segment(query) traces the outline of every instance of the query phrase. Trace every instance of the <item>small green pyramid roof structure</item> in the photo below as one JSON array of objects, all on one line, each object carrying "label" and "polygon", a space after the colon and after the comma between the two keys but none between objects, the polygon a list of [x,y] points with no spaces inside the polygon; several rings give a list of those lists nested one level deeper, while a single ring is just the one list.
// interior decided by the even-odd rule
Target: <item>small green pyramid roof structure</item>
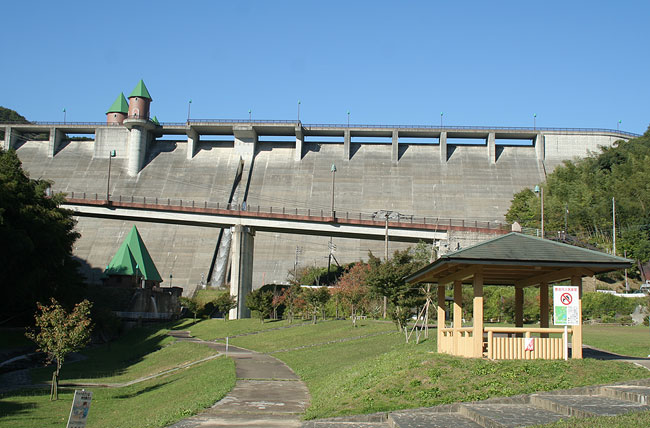
[{"label": "small green pyramid roof structure", "polygon": [[120,94],[114,102],[106,113],[122,113],[127,114],[128,112],[128,103],[123,93],[120,93]]},{"label": "small green pyramid roof structure", "polygon": [[160,125],[159,120],[158,122],[157,116],[155,116],[150,120],[157,125]]},{"label": "small green pyramid roof structure", "polygon": [[136,97],[145,98],[151,100],[149,101],[153,101],[143,81],[141,79],[135,88],[131,93],[128,98]]},{"label": "small green pyramid roof structure", "polygon": [[147,280],[162,282],[162,279],[137,229],[134,225],[104,272],[105,275],[141,275]]}]

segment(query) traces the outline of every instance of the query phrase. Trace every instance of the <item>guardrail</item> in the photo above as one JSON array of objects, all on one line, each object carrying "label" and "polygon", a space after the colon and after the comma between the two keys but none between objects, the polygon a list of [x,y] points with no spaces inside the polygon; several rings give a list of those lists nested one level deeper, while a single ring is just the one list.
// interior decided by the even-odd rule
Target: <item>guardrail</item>
[{"label": "guardrail", "polygon": [[[121,204],[148,205],[153,209],[163,209],[168,208],[177,210],[181,208],[185,211],[203,213],[207,210],[217,210],[230,211],[235,215],[255,216],[259,214],[264,216],[273,215],[278,217],[319,219],[323,221],[349,221],[372,222],[382,227],[386,222],[386,216],[381,212],[368,213],[351,211],[335,211],[319,208],[294,208],[226,203],[207,201],[184,200],[179,198],[168,198],[113,195],[107,201],[105,193],[68,192],[69,200],[77,200],[108,204],[115,203]],[[422,226],[429,227],[433,226],[443,229],[460,228],[510,231],[510,225],[500,222],[491,221],[456,219],[410,215],[392,213],[387,220],[392,227],[413,227]],[[133,206],[133,208],[146,208]]]},{"label": "guardrail", "polygon": [[[639,134],[626,131],[603,128],[573,128],[551,127],[518,127],[496,126],[460,126],[414,125],[383,125],[361,124],[304,124],[297,120],[258,120],[236,119],[190,119],[185,122],[160,122],[161,126],[186,126],[194,124],[270,124],[299,125],[306,129],[317,128],[345,129],[349,128],[364,129],[425,129],[445,131],[468,130],[499,131],[518,131],[535,132],[544,131],[567,132],[601,132],[617,134],[632,137],[637,137],[641,135]],[[68,126],[82,125],[107,126],[106,122],[53,122],[33,121],[28,123],[24,123],[15,121],[2,121],[0,125],[59,125]]]}]

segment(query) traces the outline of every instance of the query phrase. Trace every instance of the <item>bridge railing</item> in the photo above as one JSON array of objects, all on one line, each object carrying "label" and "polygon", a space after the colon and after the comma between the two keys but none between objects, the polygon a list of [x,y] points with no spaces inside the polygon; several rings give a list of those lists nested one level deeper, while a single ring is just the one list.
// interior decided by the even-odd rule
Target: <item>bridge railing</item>
[{"label": "bridge railing", "polygon": [[[134,209],[139,207],[135,205],[150,206],[155,209],[168,207],[181,208],[189,212],[201,212],[201,210],[220,210],[231,211],[235,214],[271,216],[297,218],[312,218],[342,221],[368,221],[382,225],[386,224],[386,215],[382,212],[369,213],[365,212],[336,210],[332,213],[331,209],[315,208],[305,208],[277,206],[267,206],[209,201],[186,200],[179,198],[166,198],[139,196],[133,196],[111,195],[108,201],[105,193],[69,192],[67,197],[72,200],[79,200],[101,202],[106,202],[134,205]],[[393,213],[387,218],[390,225],[437,226],[443,228],[474,228],[498,230],[510,230],[510,225],[496,221],[453,219],[427,216],[408,215]]]}]

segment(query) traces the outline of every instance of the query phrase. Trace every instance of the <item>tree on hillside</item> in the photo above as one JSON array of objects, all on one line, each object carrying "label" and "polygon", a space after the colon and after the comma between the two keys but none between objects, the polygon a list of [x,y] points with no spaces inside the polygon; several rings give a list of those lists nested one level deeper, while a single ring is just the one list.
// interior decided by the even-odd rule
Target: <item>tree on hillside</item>
[{"label": "tree on hillside", "polygon": [[332,292],[339,297],[343,304],[347,305],[350,309],[350,313],[354,327],[356,327],[358,312],[363,309],[369,300],[369,294],[370,290],[366,284],[366,279],[370,270],[370,265],[359,262],[347,269],[345,273],[339,279]]},{"label": "tree on hillside", "polygon": [[198,312],[201,310],[201,306],[197,300],[198,299],[185,297],[180,297],[180,302],[182,306],[186,308],[189,312],[193,314],[193,321],[196,322]]},{"label": "tree on hillside", "polygon": [[399,330],[403,330],[412,314],[412,309],[420,303],[422,296],[418,287],[412,287],[404,281],[405,277],[427,264],[426,251],[415,251],[411,248],[404,250],[397,250],[389,260],[383,262],[371,253],[369,255],[369,262],[371,269],[367,278],[367,284],[377,295],[385,296],[392,307],[391,317],[395,322]]},{"label": "tree on hillside", "polygon": [[237,302],[235,297],[231,296],[229,292],[225,290],[225,292],[220,293],[214,301],[215,306],[224,316],[224,320],[227,321],[229,316],[229,311],[237,306]]},{"label": "tree on hillside", "polygon": [[[628,256],[644,263],[650,259],[650,168],[650,130],[643,135],[626,141],[618,141],[611,147],[603,148],[597,153],[576,161],[566,161],[555,169],[540,186],[544,188],[544,217],[546,230],[565,231],[603,249],[612,249],[612,197],[616,200],[617,255],[622,255],[625,251]],[[529,188],[515,194],[506,218],[510,222],[518,221],[524,227],[540,228],[540,198]]]},{"label": "tree on hillside", "polygon": [[87,299],[75,305],[71,312],[67,312],[53,297],[50,305],[46,306],[37,303],[38,311],[35,315],[35,328],[27,329],[26,336],[38,344],[39,350],[48,354],[48,362],[56,361],[56,368],[53,374],[50,400],[58,400],[58,385],[60,370],[67,354],[80,350],[90,341],[91,326],[90,311],[92,305]]},{"label": "tree on hillside", "polygon": [[21,163],[14,150],[6,151],[0,149],[0,243],[0,260],[0,277],[2,281],[3,298],[0,307],[1,313],[8,318],[18,315],[31,313],[37,301],[45,301],[53,297],[65,304],[81,300],[82,280],[77,270],[78,264],[73,258],[72,253],[73,244],[80,235],[74,230],[75,224],[71,211],[59,208],[64,199],[63,194],[57,194],[50,197],[46,196],[46,190],[51,186],[47,180],[31,180],[22,168]]},{"label": "tree on hillside", "polygon": [[298,285],[294,284],[287,287],[283,290],[281,295],[276,297],[276,298],[272,304],[277,306],[283,304],[285,307],[285,314],[291,325],[297,312],[306,304],[302,295],[302,288]]},{"label": "tree on hillside", "polygon": [[324,320],[324,307],[330,299],[331,295],[329,290],[326,286],[318,288],[312,289],[305,289],[303,292],[304,299],[309,310],[312,316],[312,320],[313,324],[316,324],[317,316],[320,312]]},{"label": "tree on hillside", "polygon": [[252,311],[256,311],[260,319],[261,323],[263,323],[265,318],[270,315],[272,309],[273,297],[273,293],[270,291],[264,291],[260,289],[250,292],[246,297],[245,305]]}]

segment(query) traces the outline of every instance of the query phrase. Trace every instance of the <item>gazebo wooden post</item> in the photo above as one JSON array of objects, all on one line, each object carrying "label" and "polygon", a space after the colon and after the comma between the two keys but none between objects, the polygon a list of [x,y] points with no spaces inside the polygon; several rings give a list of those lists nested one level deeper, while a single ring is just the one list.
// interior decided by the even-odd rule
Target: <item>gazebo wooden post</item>
[{"label": "gazebo wooden post", "polygon": [[[519,286],[515,286],[515,327],[523,328],[523,314],[524,296],[524,292],[523,287]],[[517,333],[515,337],[522,337],[522,333]]]},{"label": "gazebo wooden post", "polygon": [[443,338],[442,329],[446,327],[445,294],[445,285],[438,285],[437,294],[437,342],[438,352],[441,352],[441,347],[443,342]]},{"label": "gazebo wooden post", "polygon": [[453,293],[454,297],[453,314],[453,355],[460,355],[459,351],[460,333],[458,329],[462,328],[462,314],[463,310],[462,295],[462,280],[457,280],[453,282]]},{"label": "gazebo wooden post", "polygon": [[[539,291],[540,325],[541,328],[549,328],[549,305],[548,282],[541,282],[539,285]],[[543,333],[539,336],[542,338],[549,338],[549,333]]]},{"label": "gazebo wooden post", "polygon": [[578,305],[578,324],[572,327],[572,359],[582,359],[582,277],[577,275],[571,276],[571,286],[578,286],[578,294],[579,298]]},{"label": "gazebo wooden post", "polygon": [[483,315],[484,311],[483,304],[483,273],[480,269],[473,277],[474,298],[473,301],[473,321],[474,357],[478,358],[482,358],[483,354]]}]

